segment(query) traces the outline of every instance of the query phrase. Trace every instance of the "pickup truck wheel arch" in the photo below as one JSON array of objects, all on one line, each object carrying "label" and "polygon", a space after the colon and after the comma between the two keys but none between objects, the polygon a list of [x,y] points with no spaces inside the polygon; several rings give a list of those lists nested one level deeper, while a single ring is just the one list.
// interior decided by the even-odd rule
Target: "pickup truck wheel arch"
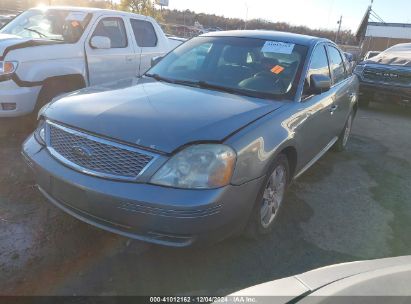
[{"label": "pickup truck wheel arch", "polygon": [[48,78],[43,81],[43,85],[38,96],[34,110],[35,114],[40,110],[42,106],[51,101],[52,99],[61,94],[77,90],[85,87],[86,83],[82,75],[78,75],[72,74],[74,75],[69,75],[53,77]]}]

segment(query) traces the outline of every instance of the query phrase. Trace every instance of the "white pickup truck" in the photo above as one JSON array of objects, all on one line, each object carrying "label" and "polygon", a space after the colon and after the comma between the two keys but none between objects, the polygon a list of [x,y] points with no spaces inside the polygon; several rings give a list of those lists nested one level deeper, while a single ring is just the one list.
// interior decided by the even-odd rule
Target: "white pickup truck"
[{"label": "white pickup truck", "polygon": [[179,45],[181,41],[167,38],[158,23],[150,17],[118,11],[89,8],[65,7],[30,8],[0,30],[0,118],[21,116],[38,110],[43,105],[58,95],[85,87],[143,74],[150,66],[152,58],[162,55]]}]

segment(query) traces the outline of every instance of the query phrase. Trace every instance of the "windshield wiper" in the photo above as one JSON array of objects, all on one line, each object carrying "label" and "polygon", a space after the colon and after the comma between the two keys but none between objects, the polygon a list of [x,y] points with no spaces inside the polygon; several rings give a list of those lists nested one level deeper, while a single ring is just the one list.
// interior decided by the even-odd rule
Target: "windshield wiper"
[{"label": "windshield wiper", "polygon": [[200,88],[216,90],[232,94],[238,95],[242,95],[250,97],[257,97],[256,94],[250,93],[252,92],[247,92],[244,90],[233,88],[222,86],[215,84],[210,83],[205,81],[198,81],[197,84]]},{"label": "windshield wiper", "polygon": [[238,89],[222,86],[215,84],[209,83],[205,81],[195,81],[185,80],[171,79],[163,77],[158,74],[144,74],[147,76],[155,79],[159,81],[162,81],[170,83],[183,85],[200,88],[204,89],[208,89],[220,91],[225,92],[230,94],[241,95],[251,97],[258,98],[257,94],[250,93],[240,89]]},{"label": "windshield wiper", "polygon": [[29,28],[24,28],[25,30],[36,33],[37,34],[41,37],[45,38],[49,38],[44,34],[42,33],[37,30]]},{"label": "windshield wiper", "polygon": [[175,83],[175,81],[171,79],[163,77],[158,74],[157,74],[145,73],[147,74],[143,74],[148,77],[153,78],[158,81],[162,81],[170,83]]}]

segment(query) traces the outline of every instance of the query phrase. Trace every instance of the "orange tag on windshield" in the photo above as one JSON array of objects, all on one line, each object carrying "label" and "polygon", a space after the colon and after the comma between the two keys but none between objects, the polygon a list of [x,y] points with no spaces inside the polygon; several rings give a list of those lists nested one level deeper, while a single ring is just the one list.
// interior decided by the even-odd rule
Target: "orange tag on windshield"
[{"label": "orange tag on windshield", "polygon": [[274,66],[271,70],[272,73],[276,74],[280,74],[284,69],[285,68],[279,65],[275,65],[277,66]]}]

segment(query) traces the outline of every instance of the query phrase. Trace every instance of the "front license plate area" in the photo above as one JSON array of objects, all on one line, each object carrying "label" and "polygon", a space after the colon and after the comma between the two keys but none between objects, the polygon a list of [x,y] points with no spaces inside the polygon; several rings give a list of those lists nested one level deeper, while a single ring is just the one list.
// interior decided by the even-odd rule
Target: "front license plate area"
[{"label": "front license plate area", "polygon": [[86,211],[89,209],[86,192],[82,189],[60,180],[52,176],[50,182],[51,183],[52,195],[54,198],[63,203],[76,208]]}]

